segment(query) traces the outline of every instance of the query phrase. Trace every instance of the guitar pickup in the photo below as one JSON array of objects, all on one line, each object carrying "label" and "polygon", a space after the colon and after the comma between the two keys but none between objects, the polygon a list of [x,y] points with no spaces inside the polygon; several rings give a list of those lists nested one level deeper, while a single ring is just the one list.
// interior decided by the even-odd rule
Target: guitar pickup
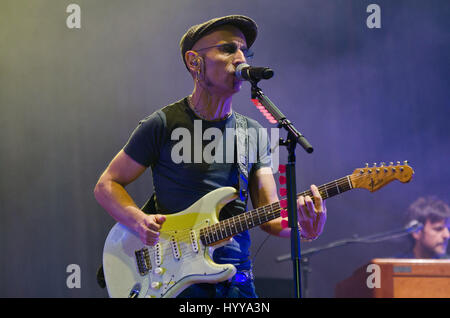
[{"label": "guitar pickup", "polygon": [[135,251],[136,260],[137,264],[138,270],[141,276],[148,274],[150,270],[151,272],[152,266],[148,249],[145,247],[143,248]]},{"label": "guitar pickup", "polygon": [[180,260],[181,256],[181,253],[176,239],[173,235],[170,239],[170,244],[172,248],[173,255],[175,259]]},{"label": "guitar pickup", "polygon": [[192,250],[196,253],[199,251],[198,243],[196,234],[194,230],[193,229],[190,233],[190,237]]},{"label": "guitar pickup", "polygon": [[157,243],[154,248],[154,255],[156,264],[158,267],[161,266],[162,262],[162,247],[161,243]]}]

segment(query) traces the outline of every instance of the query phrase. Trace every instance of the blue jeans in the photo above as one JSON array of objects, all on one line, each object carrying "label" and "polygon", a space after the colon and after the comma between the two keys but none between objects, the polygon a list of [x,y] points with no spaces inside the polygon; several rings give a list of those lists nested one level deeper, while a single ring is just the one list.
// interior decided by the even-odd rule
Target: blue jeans
[{"label": "blue jeans", "polygon": [[235,283],[223,282],[215,284],[208,284],[204,283],[200,284],[196,284],[189,287],[180,294],[179,294],[178,298],[257,298],[254,283],[253,281],[246,281],[248,282],[237,284]]}]

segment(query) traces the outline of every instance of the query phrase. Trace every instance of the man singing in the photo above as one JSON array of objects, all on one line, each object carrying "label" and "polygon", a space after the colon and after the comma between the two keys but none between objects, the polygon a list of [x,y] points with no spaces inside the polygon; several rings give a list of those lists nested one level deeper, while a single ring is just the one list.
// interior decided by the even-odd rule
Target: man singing
[{"label": "man singing", "polygon": [[[223,187],[230,186],[242,191],[239,198],[227,204],[220,212],[220,221],[245,212],[247,207],[246,188],[250,196],[254,209],[279,201],[271,166],[270,145],[268,138],[260,135],[262,126],[254,120],[238,114],[233,110],[232,97],[240,91],[242,82],[235,76],[236,67],[251,55],[250,48],[257,37],[257,25],[252,19],[237,14],[213,19],[189,28],[180,41],[182,59],[193,80],[193,91],[189,96],[156,111],[141,121],[123,148],[114,158],[100,177],[95,188],[95,196],[100,205],[117,221],[136,232],[144,244],[153,245],[158,242],[159,231],[164,228],[165,215],[182,211],[211,191]],[[249,250],[250,238],[248,230],[234,236],[226,245],[215,250],[213,260],[217,263],[233,264],[237,269],[237,274],[229,280],[215,284],[195,284],[184,290],[178,297],[256,297]],[[181,153],[173,149],[180,142],[180,138],[174,138],[174,130],[182,128],[189,132],[193,142],[200,126],[202,136],[207,129],[213,128],[222,133],[223,149],[237,151],[237,145],[225,144],[231,140],[234,144],[240,136],[236,132],[236,138],[225,138],[236,127],[238,118],[244,118],[248,131],[257,132],[248,135],[248,187],[238,165],[239,156],[233,155],[234,160],[227,160],[227,151],[216,152],[216,160],[212,162],[194,157],[207,146],[203,141],[200,151],[183,148]],[[301,238],[314,239],[322,233],[326,219],[326,207],[316,186],[312,185],[313,198],[300,196],[297,202]],[[154,188],[150,210],[142,211],[124,188],[151,166]],[[264,231],[280,237],[290,237],[290,230],[281,226],[281,217],[261,225]],[[194,148],[195,142],[188,143]],[[221,152],[222,158],[217,158]]]}]

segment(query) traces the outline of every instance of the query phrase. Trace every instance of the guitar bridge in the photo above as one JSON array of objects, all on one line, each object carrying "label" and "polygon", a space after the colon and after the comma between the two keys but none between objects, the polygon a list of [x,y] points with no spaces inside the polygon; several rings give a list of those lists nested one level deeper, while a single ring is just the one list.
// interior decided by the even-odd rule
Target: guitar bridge
[{"label": "guitar bridge", "polygon": [[138,270],[141,276],[147,275],[152,268],[148,249],[145,247],[143,248],[135,251],[136,260],[137,264]]}]

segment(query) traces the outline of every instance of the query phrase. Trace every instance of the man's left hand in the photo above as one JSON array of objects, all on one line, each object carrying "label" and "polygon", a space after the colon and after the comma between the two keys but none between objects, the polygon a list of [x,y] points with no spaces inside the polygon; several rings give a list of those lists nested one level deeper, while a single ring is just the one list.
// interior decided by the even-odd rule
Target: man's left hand
[{"label": "man's left hand", "polygon": [[313,195],[313,199],[309,196],[300,196],[297,201],[298,217],[298,221],[300,228],[301,237],[305,239],[315,239],[320,236],[323,231],[325,223],[327,218],[325,201],[322,198],[317,187],[315,185],[311,185],[311,191]]}]

